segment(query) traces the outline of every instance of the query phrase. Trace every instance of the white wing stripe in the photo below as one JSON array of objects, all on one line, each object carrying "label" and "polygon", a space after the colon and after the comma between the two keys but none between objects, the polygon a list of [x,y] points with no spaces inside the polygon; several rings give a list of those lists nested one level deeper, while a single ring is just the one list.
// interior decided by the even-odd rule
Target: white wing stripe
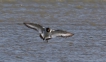
[{"label": "white wing stripe", "polygon": [[35,26],[29,24],[25,24],[28,26],[32,28],[35,28]]}]

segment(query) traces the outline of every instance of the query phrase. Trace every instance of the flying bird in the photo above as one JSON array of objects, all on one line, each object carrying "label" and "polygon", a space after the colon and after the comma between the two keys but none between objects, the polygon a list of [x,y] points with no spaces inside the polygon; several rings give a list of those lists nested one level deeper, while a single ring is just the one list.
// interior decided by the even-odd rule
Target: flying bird
[{"label": "flying bird", "polygon": [[63,30],[55,30],[51,29],[48,27],[44,27],[38,24],[32,23],[22,23],[28,27],[33,29],[39,32],[39,34],[40,38],[48,42],[49,39],[57,37],[70,37],[74,35],[74,34],[71,33]]}]

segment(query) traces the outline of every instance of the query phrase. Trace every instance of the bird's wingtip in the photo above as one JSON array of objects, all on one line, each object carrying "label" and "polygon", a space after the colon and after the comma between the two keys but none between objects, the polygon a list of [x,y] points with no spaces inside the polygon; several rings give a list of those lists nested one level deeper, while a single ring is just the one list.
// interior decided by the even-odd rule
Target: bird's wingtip
[{"label": "bird's wingtip", "polygon": [[71,37],[72,36],[75,34],[71,33],[67,33],[67,36]]},{"label": "bird's wingtip", "polygon": [[22,23],[25,25],[27,25],[27,23],[25,22]]},{"label": "bird's wingtip", "polygon": [[23,22],[23,24],[27,26],[32,24],[33,23]]},{"label": "bird's wingtip", "polygon": [[71,33],[70,36],[73,36],[75,34]]},{"label": "bird's wingtip", "polygon": [[27,22],[23,22],[23,24],[30,24]]},{"label": "bird's wingtip", "polygon": [[24,22],[23,23],[26,27],[28,23]]}]

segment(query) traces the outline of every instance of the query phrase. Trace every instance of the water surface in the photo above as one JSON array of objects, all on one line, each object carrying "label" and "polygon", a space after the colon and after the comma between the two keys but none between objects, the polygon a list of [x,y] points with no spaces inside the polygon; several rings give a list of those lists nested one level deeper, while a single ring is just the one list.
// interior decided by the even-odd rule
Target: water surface
[{"label": "water surface", "polygon": [[[14,0],[0,0],[0,61],[3,62],[105,62],[106,60],[106,15],[106,1],[104,0],[95,0],[97,1],[87,0],[76,1],[70,0],[56,0],[58,1],[52,0],[49,1],[45,0],[44,1],[38,0],[24,0],[20,1]],[[66,30],[70,32],[76,34],[72,37],[66,38],[56,38],[49,40],[49,43],[44,42],[43,40],[39,38],[39,34],[35,31],[31,29],[30,29],[23,25],[23,22],[28,22],[37,23],[42,25],[46,27],[49,27],[53,29],[59,29]]]}]

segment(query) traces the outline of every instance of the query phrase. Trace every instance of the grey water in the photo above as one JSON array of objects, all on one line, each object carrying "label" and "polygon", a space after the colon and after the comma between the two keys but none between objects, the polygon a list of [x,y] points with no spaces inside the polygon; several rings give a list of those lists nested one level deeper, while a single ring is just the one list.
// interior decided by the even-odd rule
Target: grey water
[{"label": "grey water", "polygon": [[[0,0],[0,62],[104,62],[106,61],[105,57],[106,59],[106,1],[104,0],[94,0],[96,1],[90,0],[79,0],[81,1],[74,0],[76,1],[70,0],[49,0],[51,1],[45,0],[41,1],[41,0],[16,0]],[[40,38],[38,32],[29,28],[26,27],[23,23],[23,22],[36,23],[40,24],[45,27],[49,27],[53,29],[61,29],[75,34],[74,36],[66,38],[63,38],[59,37],[49,40],[49,42],[47,43],[41,39]]]}]

